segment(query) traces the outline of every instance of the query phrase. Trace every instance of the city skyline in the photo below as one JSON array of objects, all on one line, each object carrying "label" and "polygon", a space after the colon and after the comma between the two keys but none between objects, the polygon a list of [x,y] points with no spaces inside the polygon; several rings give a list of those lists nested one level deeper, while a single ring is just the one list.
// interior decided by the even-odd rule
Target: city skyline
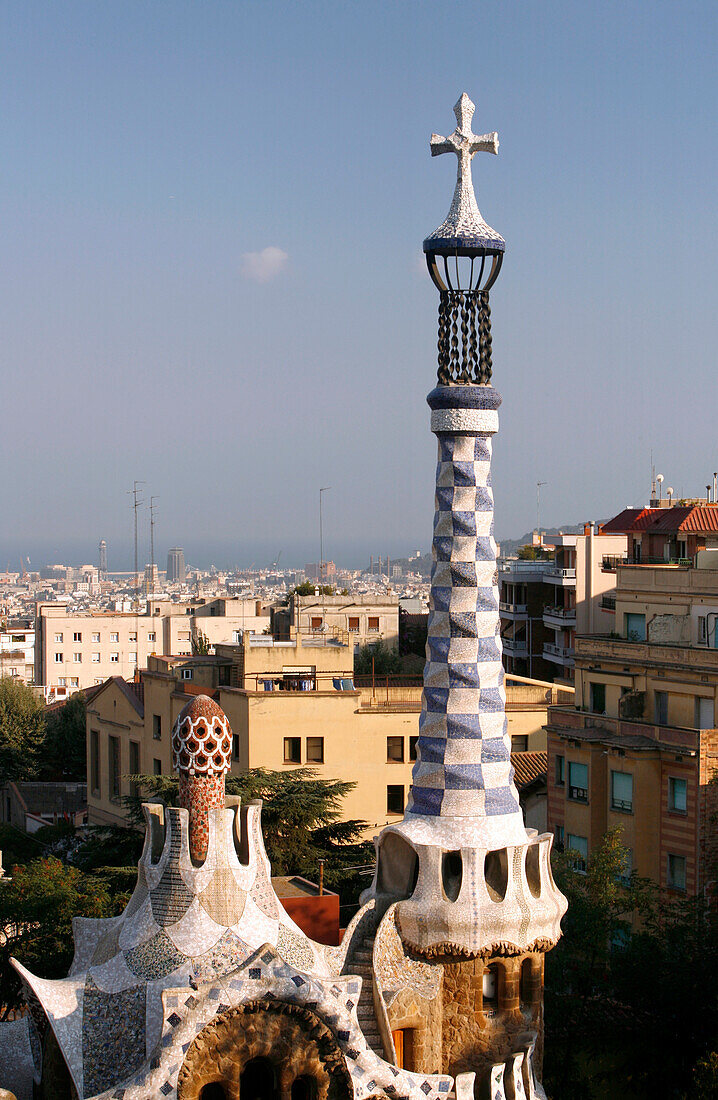
[{"label": "city skyline", "polygon": [[453,125],[448,105],[465,89],[477,103],[476,128],[499,131],[502,155],[475,167],[476,190],[481,211],[507,239],[507,260],[492,303],[496,382],[505,402],[494,464],[498,539],[516,537],[534,523],[536,482],[542,480],[542,526],[606,517],[649,496],[651,457],[678,495],[699,495],[717,465],[708,400],[686,404],[671,399],[677,372],[709,396],[717,325],[707,291],[715,278],[710,250],[685,247],[685,239],[714,239],[715,112],[715,7],[627,4],[551,5],[551,11],[516,2],[491,11],[460,3],[442,8],[365,5],[360,9],[177,3],[162,13],[133,2],[118,8],[71,4],[58,11],[31,2],[4,15],[1,207],[6,238],[2,302],[5,429],[1,452],[9,477],[0,492],[3,515],[14,517],[0,534],[0,560],[93,560],[100,536],[108,540],[110,559],[131,562],[131,524],[125,492],[135,476],[160,498],[157,546],[184,545],[189,561],[273,560],[278,550],[308,561],[318,558],[317,488],[333,485],[325,501],[326,556],[350,562],[427,547],[433,450],[426,439],[435,302],[420,252],[422,239],[444,215],[454,169],[440,160],[427,165],[427,118],[439,133]]}]

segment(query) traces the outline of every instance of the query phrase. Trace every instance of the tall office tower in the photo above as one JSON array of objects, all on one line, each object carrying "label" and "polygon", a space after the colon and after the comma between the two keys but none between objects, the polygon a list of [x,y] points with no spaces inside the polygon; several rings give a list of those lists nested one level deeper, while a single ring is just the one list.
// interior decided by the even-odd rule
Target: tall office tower
[{"label": "tall office tower", "polygon": [[167,569],[167,582],[171,582],[185,583],[186,575],[184,552],[182,548],[176,547],[168,550]]},{"label": "tall office tower", "polygon": [[99,544],[99,567],[100,579],[106,579],[108,569],[107,564],[107,545],[106,540],[102,539]]}]

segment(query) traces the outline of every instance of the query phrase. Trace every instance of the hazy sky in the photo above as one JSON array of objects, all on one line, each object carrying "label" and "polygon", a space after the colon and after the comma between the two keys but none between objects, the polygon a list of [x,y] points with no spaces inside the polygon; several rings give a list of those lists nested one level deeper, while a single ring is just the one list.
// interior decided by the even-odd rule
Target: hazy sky
[{"label": "hazy sky", "polygon": [[[325,484],[325,556],[350,564],[430,546],[435,454],[424,397],[434,384],[437,295],[422,267],[421,242],[445,217],[455,184],[455,157],[429,158],[429,134],[454,129],[453,103],[465,89],[477,103],[474,131],[499,130],[501,153],[473,160],[481,213],[508,241],[503,272],[492,293],[494,381],[504,398],[494,460],[497,536],[515,537],[536,523],[536,481],[543,480],[541,524],[578,522],[645,501],[650,487],[650,452],[676,494],[701,493],[718,463],[716,423],[718,5],[714,2],[589,2],[355,3],[90,0],[58,3],[6,0],[0,6],[0,459],[0,567],[9,559],[94,561],[99,538],[108,539],[110,569],[131,564],[131,512],[126,491],[137,477],[158,497],[157,558],[178,543],[200,564],[264,564],[280,551],[288,564],[318,558],[318,489]],[[147,514],[143,509],[141,559],[148,557]]]}]

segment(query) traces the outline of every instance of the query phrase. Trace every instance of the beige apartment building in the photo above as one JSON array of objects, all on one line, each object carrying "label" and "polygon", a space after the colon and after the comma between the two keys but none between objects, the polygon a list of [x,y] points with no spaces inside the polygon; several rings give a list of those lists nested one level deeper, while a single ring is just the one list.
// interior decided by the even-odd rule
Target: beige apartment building
[{"label": "beige apartment building", "polygon": [[356,649],[380,641],[393,649],[399,649],[399,603],[397,595],[322,595],[300,596],[295,593],[290,596],[287,609],[282,609],[274,614],[275,633],[283,632],[288,634],[297,630],[301,633],[325,634],[338,631],[350,637]]},{"label": "beige apartment building", "polygon": [[37,603],[36,608],[35,633],[35,681],[55,697],[100,684],[113,675],[133,680],[138,669],[144,668],[152,655],[191,655],[193,637],[201,633],[211,645],[236,643],[245,631],[261,631],[269,628],[269,615],[258,601],[220,598],[180,604],[167,601],[151,601],[141,613],[89,612],[69,613],[64,606],[54,603]]},{"label": "beige apartment building", "polygon": [[[238,646],[218,646],[216,655],[205,657],[152,657],[137,684],[112,677],[87,705],[89,822],[123,824],[127,816],[120,797],[129,792],[128,774],[172,774],[170,732],[179,712],[193,693],[210,693],[227,715],[234,734],[232,771],[263,767],[277,771],[309,766],[325,777],[352,781],[357,785],[344,802],[345,816],[368,821],[367,837],[403,814],[415,757],[422,686],[355,689],[353,679],[353,645],[308,634],[283,641],[267,636],[245,635]],[[546,749],[544,727],[548,706],[569,698],[547,683],[509,683],[507,711],[512,742],[518,751]]]}]

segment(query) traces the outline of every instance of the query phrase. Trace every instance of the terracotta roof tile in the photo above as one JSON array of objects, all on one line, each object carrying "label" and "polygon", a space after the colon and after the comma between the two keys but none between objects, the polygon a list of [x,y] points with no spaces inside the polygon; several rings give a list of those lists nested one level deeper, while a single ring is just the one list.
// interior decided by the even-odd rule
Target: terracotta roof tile
[{"label": "terracotta roof tile", "polygon": [[535,780],[546,776],[548,756],[546,751],[524,751],[511,753],[511,762],[515,770],[515,782],[519,790],[534,782]]}]

